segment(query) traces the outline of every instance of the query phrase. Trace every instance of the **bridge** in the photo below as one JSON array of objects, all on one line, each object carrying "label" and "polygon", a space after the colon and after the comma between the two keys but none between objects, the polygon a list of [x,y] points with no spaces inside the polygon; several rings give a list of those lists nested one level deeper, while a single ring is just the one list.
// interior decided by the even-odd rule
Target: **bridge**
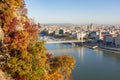
[{"label": "bridge", "polygon": [[64,41],[46,41],[47,44],[54,43],[76,43],[80,42],[81,43],[86,41],[78,40],[66,40]]}]

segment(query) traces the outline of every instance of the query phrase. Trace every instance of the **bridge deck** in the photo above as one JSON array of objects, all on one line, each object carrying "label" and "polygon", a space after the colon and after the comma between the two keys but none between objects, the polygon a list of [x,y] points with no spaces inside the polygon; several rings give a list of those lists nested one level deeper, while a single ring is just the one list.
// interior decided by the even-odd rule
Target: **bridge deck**
[{"label": "bridge deck", "polygon": [[52,43],[69,43],[82,42],[86,42],[84,41],[78,40],[80,41],[76,40],[71,40],[73,41],[48,41],[46,42],[47,44]]}]

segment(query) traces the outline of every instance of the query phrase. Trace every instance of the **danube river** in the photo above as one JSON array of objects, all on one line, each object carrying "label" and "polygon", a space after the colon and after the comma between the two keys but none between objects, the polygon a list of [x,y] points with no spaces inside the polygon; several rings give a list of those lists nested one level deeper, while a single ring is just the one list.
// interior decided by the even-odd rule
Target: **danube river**
[{"label": "danube river", "polygon": [[75,80],[120,80],[120,54],[108,52],[109,51],[97,50],[97,49],[95,50],[84,47],[74,47],[70,44],[46,44],[46,48],[48,49],[48,52],[52,53],[56,56],[64,54],[68,54],[74,56],[74,57],[76,60],[75,68],[74,69],[72,75],[74,79]]}]

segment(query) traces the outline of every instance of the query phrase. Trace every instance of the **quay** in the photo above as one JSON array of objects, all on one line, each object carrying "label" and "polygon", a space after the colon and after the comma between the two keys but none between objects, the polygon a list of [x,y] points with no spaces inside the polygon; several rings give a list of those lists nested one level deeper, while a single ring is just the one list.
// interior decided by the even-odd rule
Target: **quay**
[{"label": "quay", "polygon": [[[102,45],[103,46],[97,45],[90,45],[84,44],[86,45],[82,45],[84,46],[91,49],[100,49],[112,52],[116,53],[120,53],[120,48],[110,47],[109,47]],[[95,48],[93,47],[98,46]]]}]

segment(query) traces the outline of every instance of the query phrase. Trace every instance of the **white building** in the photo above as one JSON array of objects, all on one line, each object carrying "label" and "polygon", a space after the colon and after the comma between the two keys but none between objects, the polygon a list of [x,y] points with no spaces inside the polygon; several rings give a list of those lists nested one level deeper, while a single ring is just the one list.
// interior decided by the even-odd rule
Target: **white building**
[{"label": "white building", "polygon": [[83,40],[86,36],[86,32],[78,32],[76,35],[77,40]]}]

